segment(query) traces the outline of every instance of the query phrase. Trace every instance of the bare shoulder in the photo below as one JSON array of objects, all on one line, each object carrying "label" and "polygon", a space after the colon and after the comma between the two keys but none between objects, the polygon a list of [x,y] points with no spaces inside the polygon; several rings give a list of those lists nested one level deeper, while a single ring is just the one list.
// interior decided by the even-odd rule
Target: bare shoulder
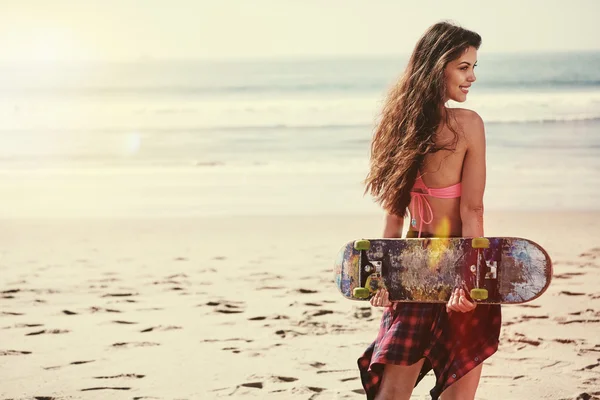
[{"label": "bare shoulder", "polygon": [[474,111],[469,109],[459,108],[453,108],[452,111],[455,118],[458,124],[462,127],[470,127],[472,128],[478,126],[483,126],[483,120],[478,113]]},{"label": "bare shoulder", "polygon": [[460,131],[463,132],[465,138],[468,142],[473,141],[483,140],[485,136],[485,131],[483,119],[481,117],[478,113],[472,110],[461,108],[454,108],[452,110],[455,120],[458,125]]}]

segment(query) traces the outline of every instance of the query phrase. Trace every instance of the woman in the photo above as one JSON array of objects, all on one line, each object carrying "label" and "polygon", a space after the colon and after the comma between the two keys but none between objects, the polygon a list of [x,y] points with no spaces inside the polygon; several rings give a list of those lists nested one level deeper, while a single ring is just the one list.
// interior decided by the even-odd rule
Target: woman
[{"label": "woman", "polygon": [[[431,26],[417,43],[403,76],[389,94],[372,142],[370,170],[366,180],[366,189],[382,206],[387,213],[384,237],[401,237],[404,217],[409,213],[411,223],[406,237],[483,237],[483,197],[486,177],[484,124],[474,111],[444,106],[448,100],[465,102],[470,87],[476,80],[474,70],[481,41],[479,34],[445,22]],[[447,305],[414,303],[390,304],[387,291],[380,291],[371,300],[371,305],[385,307],[378,336],[358,360],[361,377],[368,399],[409,399],[413,389],[429,370],[434,369],[437,384],[430,392],[433,399],[473,399],[479,382],[483,361],[497,351],[501,322],[501,306],[475,305],[462,289],[454,291]]]}]

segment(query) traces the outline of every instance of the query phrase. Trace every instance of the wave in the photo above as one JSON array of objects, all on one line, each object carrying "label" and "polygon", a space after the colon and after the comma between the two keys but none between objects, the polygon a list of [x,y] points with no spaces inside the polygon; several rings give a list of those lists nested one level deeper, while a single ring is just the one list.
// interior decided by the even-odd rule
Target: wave
[{"label": "wave", "polygon": [[[196,96],[245,95],[259,95],[329,93],[367,93],[384,95],[390,87],[390,82],[359,82],[343,83],[327,82],[287,84],[226,85],[216,86],[211,85],[139,86],[88,86],[84,87],[72,86],[49,86],[7,85],[3,87],[4,94],[48,95],[64,97],[69,96]],[[477,88],[483,91],[487,89],[498,90],[518,90],[569,89],[594,89],[600,87],[600,80],[554,79],[549,80],[505,81],[482,81],[477,83]]]},{"label": "wave", "polygon": [[577,122],[600,122],[600,115],[596,116],[570,116],[565,116],[554,117],[528,118],[512,118],[509,116],[502,118],[503,117],[492,118],[484,120],[484,123],[489,124],[555,124]]},{"label": "wave", "polygon": [[[337,124],[272,124],[240,125],[225,125],[203,126],[194,125],[173,127],[148,127],[137,129],[137,133],[176,134],[180,133],[185,134],[240,133],[244,132],[266,134],[275,134],[287,131],[302,132],[329,131],[361,131],[366,132],[374,130],[376,126],[372,124],[361,123]],[[600,123],[600,115],[591,117],[578,117],[572,116],[538,119],[526,119],[522,120],[509,118],[503,119],[484,119],[485,125],[515,125],[519,126],[548,124],[553,125],[579,123]],[[121,134],[125,131],[130,131],[128,127],[111,126],[113,127],[95,128],[60,128],[52,129],[46,128],[43,130],[49,134],[65,133],[63,134],[84,132],[92,134]],[[5,127],[0,129],[0,135],[9,135],[19,133],[25,134],[29,133],[33,134],[39,132],[39,128],[22,129]]]},{"label": "wave", "polygon": [[[296,130],[296,131],[309,130],[374,130],[375,124],[358,123],[344,124],[317,124],[285,124],[263,125],[233,125],[217,126],[178,128],[177,131],[194,132],[192,131],[205,132],[222,132],[229,131],[233,132],[246,131],[259,131],[263,132],[287,130]],[[497,118],[484,119],[484,124],[512,124],[516,125],[545,124],[563,124],[581,122],[600,123],[600,115],[595,116],[565,116],[550,118],[529,118],[521,119],[508,117],[504,118],[499,117]],[[175,131],[172,129],[165,129],[169,131]]]}]

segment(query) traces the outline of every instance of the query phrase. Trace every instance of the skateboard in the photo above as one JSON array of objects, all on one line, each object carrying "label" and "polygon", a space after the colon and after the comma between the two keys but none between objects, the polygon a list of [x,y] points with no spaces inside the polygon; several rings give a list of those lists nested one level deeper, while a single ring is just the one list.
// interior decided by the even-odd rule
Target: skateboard
[{"label": "skateboard", "polygon": [[531,301],[543,294],[550,284],[552,275],[552,263],[547,251],[531,240],[513,237],[482,237],[478,238],[447,238],[365,239],[349,242],[340,249],[334,265],[334,282],[343,296],[352,300],[369,300],[379,288],[387,288],[390,301],[407,302],[447,303],[454,288],[463,288],[470,298],[478,303],[497,304],[518,304]]}]

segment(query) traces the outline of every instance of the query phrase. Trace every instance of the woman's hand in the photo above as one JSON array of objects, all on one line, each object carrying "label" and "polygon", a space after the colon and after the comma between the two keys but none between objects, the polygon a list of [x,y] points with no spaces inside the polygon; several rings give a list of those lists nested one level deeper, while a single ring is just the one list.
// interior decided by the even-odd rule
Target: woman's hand
[{"label": "woman's hand", "polygon": [[447,312],[454,311],[466,313],[464,312],[470,312],[476,308],[477,304],[468,300],[465,293],[463,289],[456,288],[452,294],[446,306]]},{"label": "woman's hand", "polygon": [[376,292],[376,293],[370,300],[370,304],[375,307],[389,307],[393,305],[393,303],[389,301],[389,293],[386,289],[382,288]]}]

